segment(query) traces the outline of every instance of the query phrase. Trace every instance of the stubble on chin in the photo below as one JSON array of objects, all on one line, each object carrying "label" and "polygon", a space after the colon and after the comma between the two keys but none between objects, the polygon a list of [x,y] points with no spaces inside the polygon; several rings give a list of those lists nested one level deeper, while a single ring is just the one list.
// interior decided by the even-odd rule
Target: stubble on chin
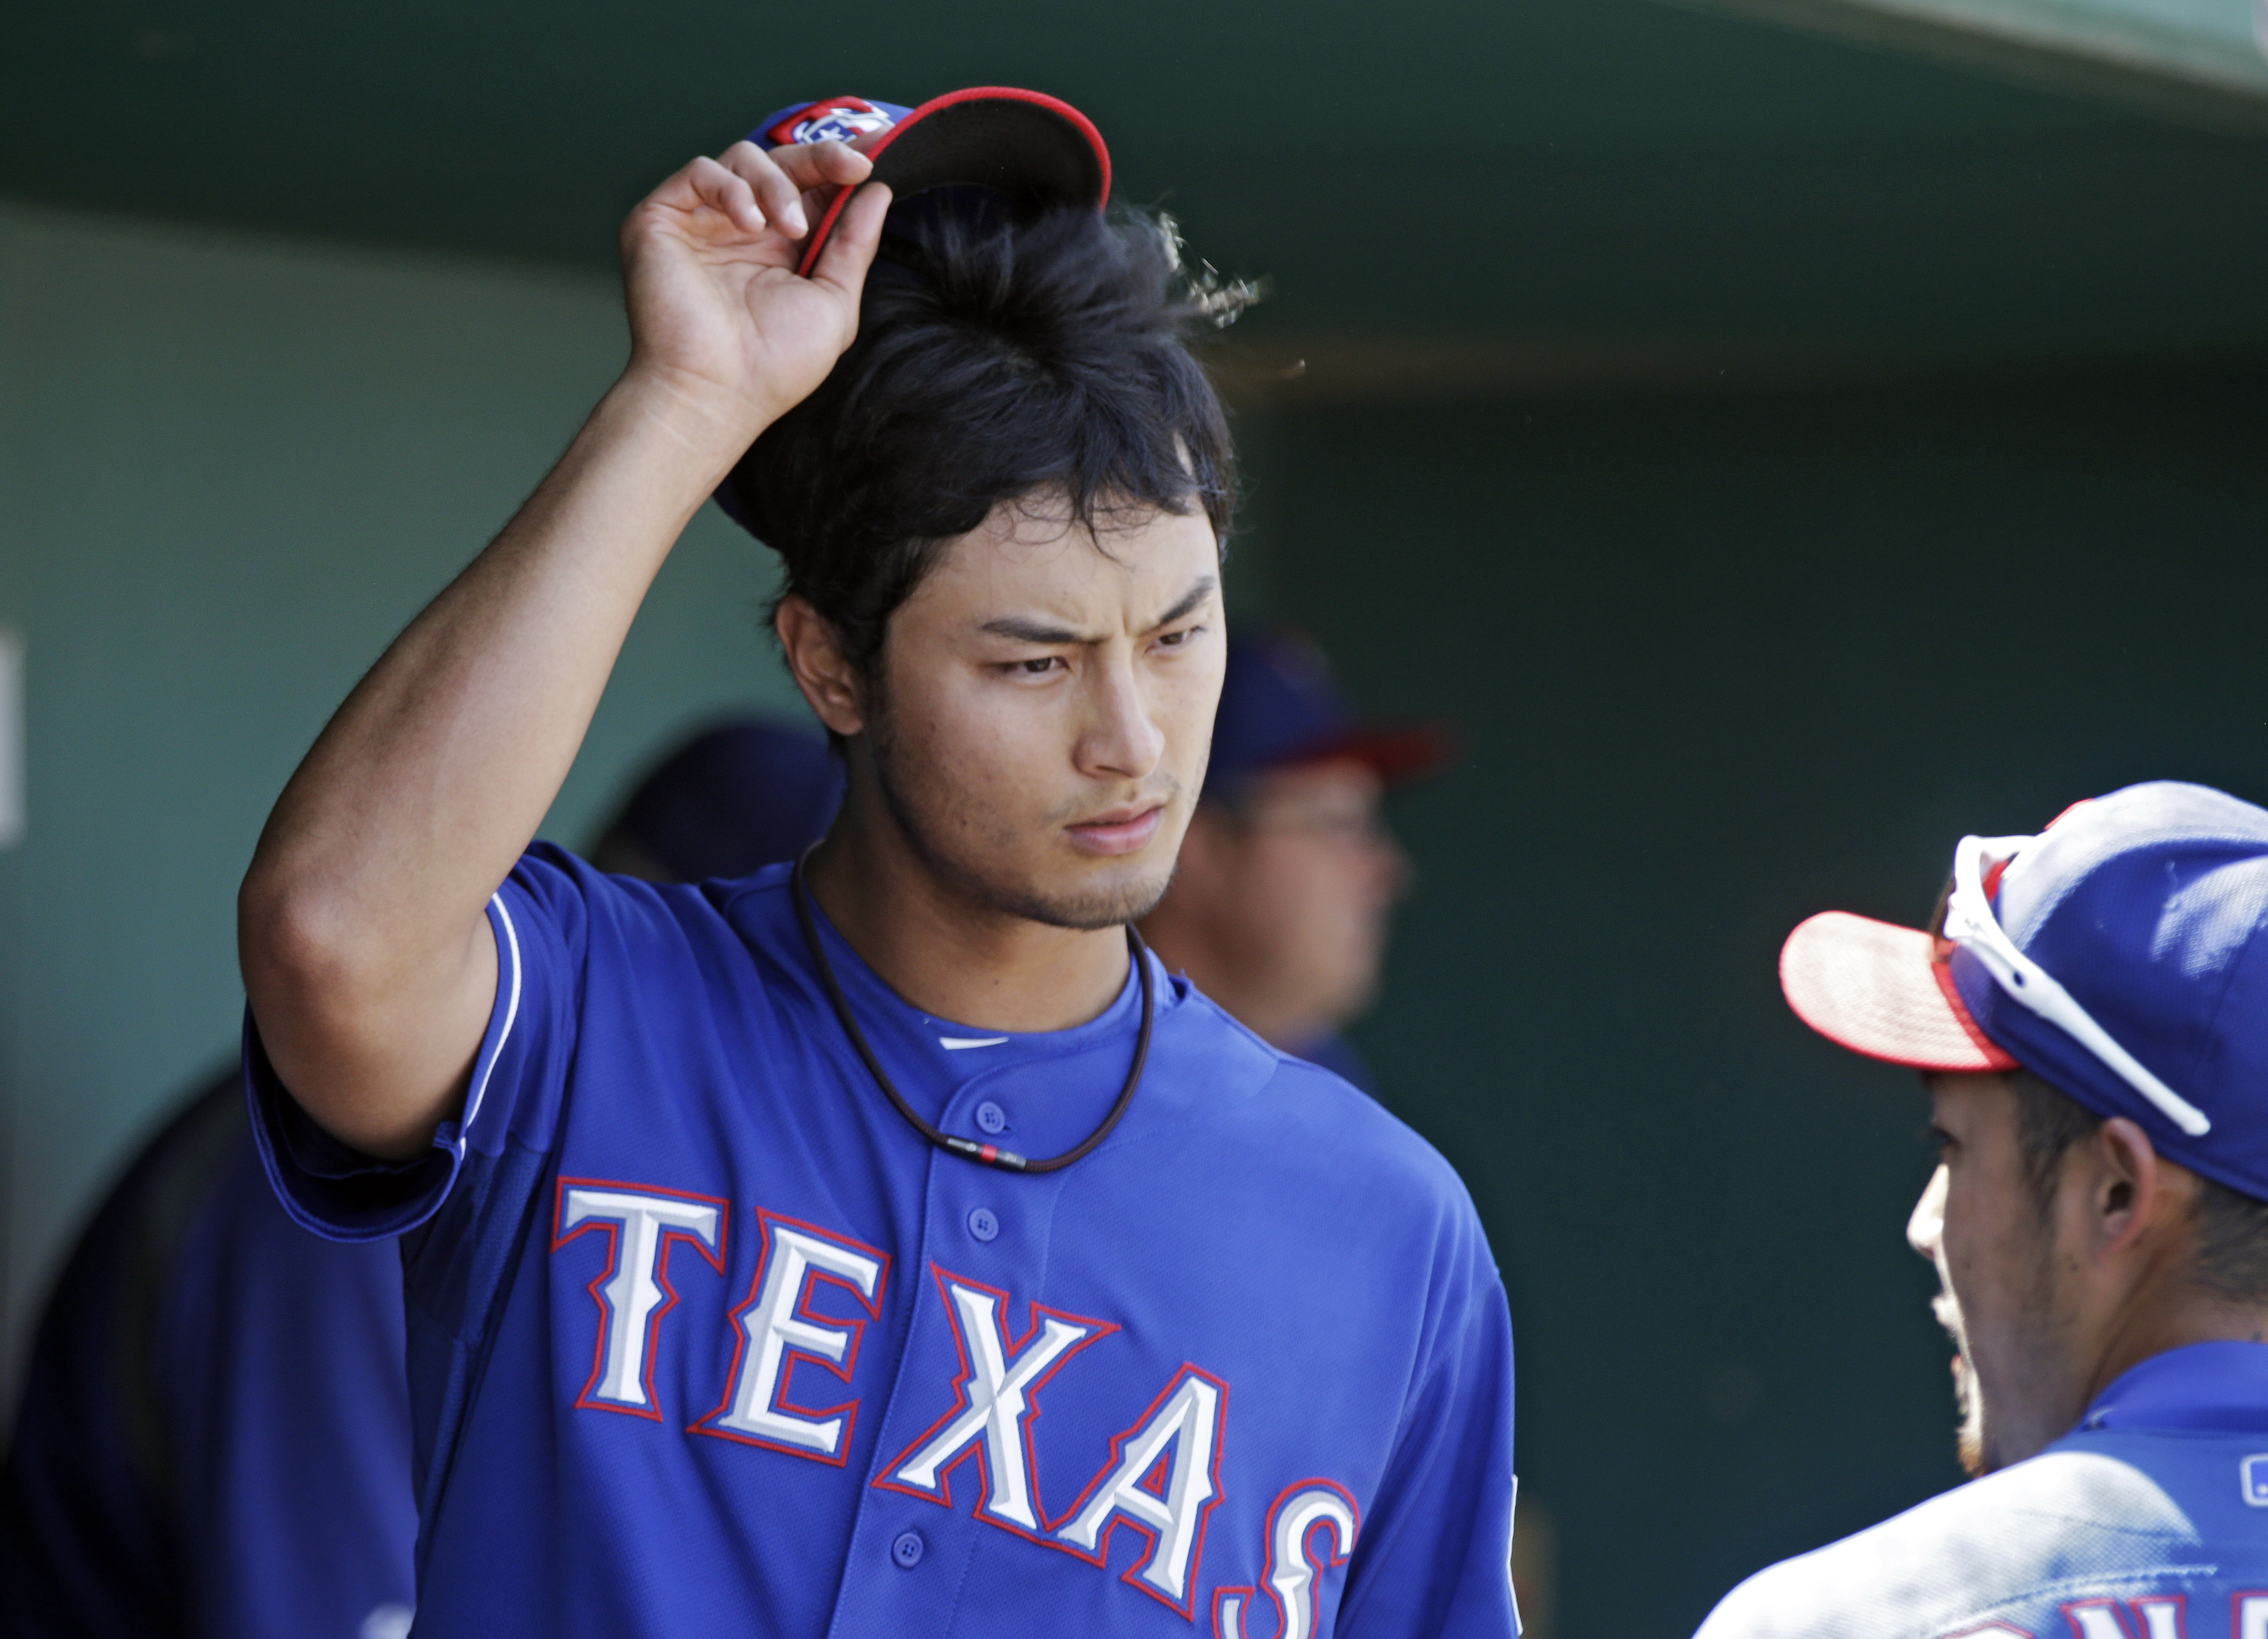
[{"label": "stubble on chin", "polygon": [[962,893],[990,910],[1051,927],[1077,931],[1093,931],[1133,924],[1149,915],[1163,897],[1171,878],[1170,868],[1144,873],[1107,886],[1072,891],[1049,891],[1043,884],[1009,879],[1005,875],[984,871],[981,866],[964,869],[924,847],[934,868],[950,876]]},{"label": "stubble on chin", "polygon": [[1956,1455],[1962,1470],[1971,1478],[1980,1478],[1990,1470],[1984,1400],[1980,1383],[1970,1360],[1958,1304],[1949,1289],[1945,1289],[1932,1302],[1933,1313],[1954,1342],[1956,1352],[1950,1364],[1960,1420],[1956,1438]]},{"label": "stubble on chin", "polygon": [[[1057,891],[998,868],[1000,862],[1015,859],[1029,841],[970,800],[967,790],[935,776],[909,756],[886,708],[870,716],[870,753],[880,796],[899,831],[929,870],[964,898],[992,912],[1069,930],[1092,931],[1135,923],[1151,914],[1171,885],[1173,862],[1134,872],[1106,886]],[[1069,806],[1044,822],[1050,832],[1085,816]],[[1181,788],[1174,783],[1162,794],[1169,808],[1180,806]]]}]

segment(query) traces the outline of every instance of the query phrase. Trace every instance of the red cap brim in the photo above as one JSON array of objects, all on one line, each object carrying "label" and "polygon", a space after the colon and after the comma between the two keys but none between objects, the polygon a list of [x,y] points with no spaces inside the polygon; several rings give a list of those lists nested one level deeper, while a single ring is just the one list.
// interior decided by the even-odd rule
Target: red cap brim
[{"label": "red cap brim", "polygon": [[[1091,121],[1070,105],[1043,93],[1005,87],[975,87],[944,94],[915,108],[864,150],[874,166],[871,180],[885,183],[900,201],[937,187],[965,183],[990,187],[1026,206],[1049,202],[1086,203],[1099,210],[1108,199],[1111,162],[1101,136]],[[807,240],[797,271],[808,277],[855,189],[838,188]]]},{"label": "red cap brim", "polygon": [[2017,1068],[2018,1062],[1984,1034],[1959,998],[1936,942],[1929,933],[1842,912],[1825,912],[1808,918],[1790,934],[1781,952],[1778,976],[1790,1008],[1811,1028],[1845,1047],[1884,1061],[1926,1069],[1955,1072],[1999,1071]]}]

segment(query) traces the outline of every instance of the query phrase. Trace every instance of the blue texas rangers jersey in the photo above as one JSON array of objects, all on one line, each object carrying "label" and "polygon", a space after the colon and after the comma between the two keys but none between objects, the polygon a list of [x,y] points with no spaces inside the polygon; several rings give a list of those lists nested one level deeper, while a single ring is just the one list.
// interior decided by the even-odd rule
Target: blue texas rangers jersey
[{"label": "blue texas rangers jersey", "polygon": [[[1511,1341],[1503,1290],[1468,1196],[1441,1158],[1366,1097],[1262,1043],[1186,985],[1160,974],[1149,1065],[1126,1118],[1094,1153],[1052,1174],[1005,1174],[933,1150],[887,1103],[855,1055],[812,969],[784,866],[741,882],[660,888],[608,877],[539,845],[491,901],[500,981],[463,1113],[419,1162],[387,1168],[332,1144],[281,1092],[251,1036],[250,1082],[279,1188],[302,1220],[337,1238],[404,1232],[421,1511],[420,1638],[503,1635],[1510,1635]],[[1082,1027],[1026,1036],[962,1028],[912,1010],[824,928],[848,1001],[900,1091],[943,1130],[1046,1157],[1094,1129],[1123,1084],[1139,1020],[1139,984]]]},{"label": "blue texas rangers jersey", "polygon": [[2111,1384],[2075,1430],[2036,1457],[1952,1490],[1863,1532],[1763,1571],[1732,1591],[1702,1627],[1697,1639],[2268,1639],[2268,1345],[2221,1341],[2183,1348],[2146,1361]]},{"label": "blue texas rangers jersey", "polygon": [[339,1246],[314,1238],[287,1217],[266,1183],[246,1119],[240,1075],[232,1068],[152,1140],[100,1208],[59,1277],[37,1334],[0,1489],[0,1628],[19,1639],[144,1639],[154,1634],[229,1639],[395,1639],[409,1627],[415,1529],[401,1261],[391,1241]]}]

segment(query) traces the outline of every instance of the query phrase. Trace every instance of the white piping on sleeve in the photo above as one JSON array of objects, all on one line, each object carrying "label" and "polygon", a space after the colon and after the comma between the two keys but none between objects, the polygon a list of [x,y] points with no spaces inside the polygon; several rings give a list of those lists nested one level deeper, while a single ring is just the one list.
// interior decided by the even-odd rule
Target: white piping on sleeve
[{"label": "white piping on sleeve", "polygon": [[479,1112],[486,1087],[510,1037],[516,1018],[520,998],[522,978],[520,952],[515,927],[499,893],[492,894],[490,902],[504,929],[510,961],[510,985],[504,1020],[492,1049],[479,1066],[457,1134],[456,1145],[460,1158],[466,1144],[466,1137]]}]

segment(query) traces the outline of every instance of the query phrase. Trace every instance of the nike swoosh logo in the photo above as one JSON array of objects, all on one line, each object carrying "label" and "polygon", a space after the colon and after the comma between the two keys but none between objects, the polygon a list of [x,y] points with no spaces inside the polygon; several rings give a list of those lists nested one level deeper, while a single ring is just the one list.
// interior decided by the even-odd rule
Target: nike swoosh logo
[{"label": "nike swoosh logo", "polygon": [[942,1047],[948,1051],[954,1051],[984,1047],[1005,1043],[1010,1039],[1006,1036],[994,1036],[983,1038],[963,1038],[942,1037],[939,1039]]}]

